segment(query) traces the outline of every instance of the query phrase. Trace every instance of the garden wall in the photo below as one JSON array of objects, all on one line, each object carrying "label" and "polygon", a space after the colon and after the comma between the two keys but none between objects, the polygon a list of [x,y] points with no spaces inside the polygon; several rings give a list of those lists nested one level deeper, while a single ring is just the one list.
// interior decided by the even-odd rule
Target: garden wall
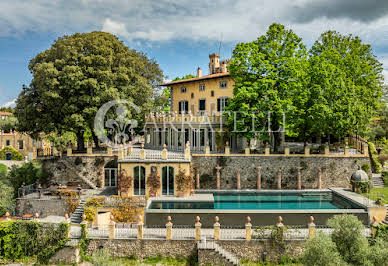
[{"label": "garden wall", "polygon": [[287,189],[297,189],[297,167],[301,166],[302,189],[308,189],[317,188],[318,184],[318,168],[322,168],[322,188],[339,187],[349,187],[349,181],[353,172],[357,170],[359,166],[366,164],[371,165],[368,157],[350,157],[286,156],[192,156],[192,164],[194,168],[198,168],[200,173],[200,183],[201,189],[216,189],[216,165],[221,166],[221,189],[236,189],[237,179],[237,170],[240,169],[241,173],[241,189],[256,189],[257,185],[257,166],[261,165],[262,189],[277,189],[277,170],[282,167],[282,188]]},{"label": "garden wall", "polygon": [[104,181],[104,165],[110,161],[115,159],[115,156],[72,156],[70,157],[54,158],[46,159],[42,159],[43,167],[47,170],[51,177],[50,181],[50,185],[54,185],[65,184],[71,186],[76,186],[79,184],[84,188],[89,188],[91,187],[78,176],[81,176],[87,179],[91,182],[97,187],[101,187]]},{"label": "garden wall", "polygon": [[64,216],[67,212],[67,204],[66,200],[62,199],[51,198],[37,199],[31,198],[25,197],[27,198],[18,198],[16,201],[16,216],[22,216],[25,214],[33,214],[38,213],[41,218],[43,218],[51,215],[60,216]]}]

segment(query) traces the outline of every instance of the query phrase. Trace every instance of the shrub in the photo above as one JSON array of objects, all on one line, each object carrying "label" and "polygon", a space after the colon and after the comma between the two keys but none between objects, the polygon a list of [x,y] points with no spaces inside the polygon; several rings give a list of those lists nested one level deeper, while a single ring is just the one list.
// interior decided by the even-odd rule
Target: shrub
[{"label": "shrub", "polygon": [[121,200],[118,200],[118,207],[112,210],[112,214],[115,222],[124,223],[132,223],[139,222],[139,216],[143,214],[144,210],[143,208],[139,208],[139,206],[135,200],[132,199],[135,197],[129,197],[125,198],[121,198]]},{"label": "shrub", "polygon": [[333,242],[335,243],[338,251],[341,255],[344,261],[350,264],[359,265],[364,265],[368,263],[368,250],[369,246],[366,237],[362,233],[365,227],[362,222],[358,220],[356,216],[352,215],[336,215],[329,219],[327,223],[333,230],[331,237]]},{"label": "shrub", "polygon": [[388,242],[385,240],[381,238],[378,238],[375,243],[371,248],[369,256],[369,259],[373,265],[388,265],[387,259],[388,257]]},{"label": "shrub", "polygon": [[15,207],[14,191],[12,187],[8,184],[0,180],[0,216],[3,216],[7,211],[11,213],[12,214]]},{"label": "shrub", "polygon": [[61,198],[63,198],[66,200],[67,204],[67,211],[69,215],[73,213],[78,206],[80,202],[78,193],[73,191],[67,190],[59,190],[58,193],[60,194]]},{"label": "shrub", "polygon": [[5,177],[7,174],[7,169],[8,169],[6,165],[2,164],[0,164],[0,177]]},{"label": "shrub", "polygon": [[0,160],[6,160],[6,155],[7,153],[11,153],[12,159],[13,160],[21,161],[24,160],[24,155],[14,148],[10,146],[7,146],[0,150]]},{"label": "shrub", "polygon": [[176,187],[178,192],[183,192],[190,188],[193,184],[193,179],[192,175],[186,173],[184,170],[180,169],[179,169],[178,173],[175,176]]},{"label": "shrub", "polygon": [[369,148],[370,160],[371,158],[373,172],[377,173],[381,173],[382,169],[382,166],[378,158],[378,153],[376,149],[374,144],[372,142],[368,142]]},{"label": "shrub", "polygon": [[302,256],[302,261],[305,265],[310,266],[314,266],[325,265],[329,266],[346,265],[346,263],[342,260],[340,255],[336,248],[336,244],[330,239],[330,237],[319,231],[316,236],[312,239],[308,240],[306,244],[306,248]]},{"label": "shrub", "polygon": [[382,173],[382,177],[384,181],[384,185],[387,186],[388,186],[388,171],[383,171]]},{"label": "shrub", "polygon": [[388,154],[380,154],[378,157],[379,160],[382,165],[383,167],[385,163],[388,162]]},{"label": "shrub", "polygon": [[86,220],[90,223],[92,223],[94,221],[95,217],[97,214],[97,208],[93,206],[89,206],[84,209],[84,213],[86,217]]},{"label": "shrub", "polygon": [[100,249],[92,253],[92,255],[90,258],[90,262],[95,266],[119,266],[122,264],[118,260],[113,258],[107,249]]},{"label": "shrub", "polygon": [[361,165],[361,169],[367,173],[368,173],[369,169],[370,169],[370,165],[368,163],[364,163]]}]

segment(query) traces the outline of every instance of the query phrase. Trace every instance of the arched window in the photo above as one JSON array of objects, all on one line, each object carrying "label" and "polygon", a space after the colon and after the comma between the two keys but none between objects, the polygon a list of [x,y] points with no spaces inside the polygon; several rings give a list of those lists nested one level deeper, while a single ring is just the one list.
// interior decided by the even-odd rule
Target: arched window
[{"label": "arched window", "polygon": [[174,168],[171,166],[166,166],[162,168],[162,194],[165,195],[174,195]]},{"label": "arched window", "polygon": [[134,169],[134,195],[145,195],[146,191],[145,186],[145,182],[146,172],[145,167],[141,166],[136,166]]}]

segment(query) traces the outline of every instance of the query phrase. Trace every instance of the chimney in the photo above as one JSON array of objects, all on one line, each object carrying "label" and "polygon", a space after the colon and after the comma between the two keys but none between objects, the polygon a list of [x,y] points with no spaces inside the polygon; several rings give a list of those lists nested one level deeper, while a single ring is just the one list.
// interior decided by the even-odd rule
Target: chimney
[{"label": "chimney", "polygon": [[202,77],[202,72],[201,68],[198,67],[197,70],[197,75],[196,76],[197,78]]}]

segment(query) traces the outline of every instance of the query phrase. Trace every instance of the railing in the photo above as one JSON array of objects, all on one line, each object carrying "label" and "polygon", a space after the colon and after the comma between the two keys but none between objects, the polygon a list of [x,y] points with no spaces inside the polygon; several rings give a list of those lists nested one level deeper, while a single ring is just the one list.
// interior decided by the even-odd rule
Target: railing
[{"label": "railing", "polygon": [[31,194],[38,191],[36,189],[36,185],[35,183],[33,184],[27,185],[23,187],[19,188],[18,189],[18,196],[19,198],[23,196],[23,195],[25,196]]}]

